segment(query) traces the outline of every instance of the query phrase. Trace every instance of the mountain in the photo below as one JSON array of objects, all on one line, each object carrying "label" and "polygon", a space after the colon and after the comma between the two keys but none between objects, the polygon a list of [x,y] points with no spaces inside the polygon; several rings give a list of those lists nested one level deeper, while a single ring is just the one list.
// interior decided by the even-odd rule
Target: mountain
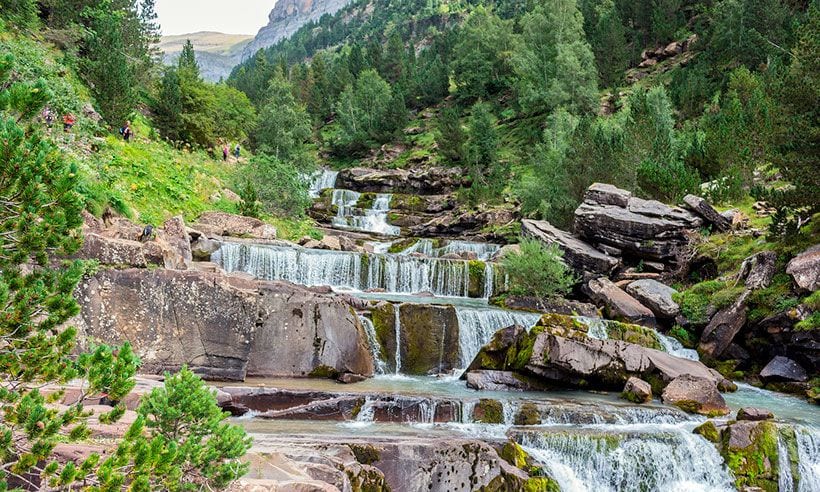
[{"label": "mountain", "polygon": [[254,40],[245,46],[241,57],[241,61],[250,58],[259,50],[273,45],[279,41],[289,37],[306,24],[318,20],[326,14],[332,15],[350,3],[352,0],[278,0],[269,16],[269,23],[259,31]]},{"label": "mountain", "polygon": [[228,34],[216,32],[205,31],[194,33],[162,37],[159,47],[164,54],[164,60],[166,64],[174,64],[186,40],[190,39],[194,46],[198,63],[202,74],[205,79],[211,81],[217,81],[228,76],[234,66],[240,62],[243,50],[253,39],[253,35],[239,34]]}]

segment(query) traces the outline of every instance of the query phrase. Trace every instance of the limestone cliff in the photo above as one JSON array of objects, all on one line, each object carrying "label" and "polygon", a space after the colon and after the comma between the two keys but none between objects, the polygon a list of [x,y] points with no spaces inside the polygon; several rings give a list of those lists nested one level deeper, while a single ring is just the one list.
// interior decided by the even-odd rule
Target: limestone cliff
[{"label": "limestone cliff", "polygon": [[287,38],[293,34],[301,27],[310,22],[319,20],[325,14],[333,14],[351,2],[351,0],[278,0],[269,16],[269,21],[268,25],[260,29],[253,41],[245,47],[242,56],[242,60],[250,58],[259,50],[273,45],[283,39]]}]

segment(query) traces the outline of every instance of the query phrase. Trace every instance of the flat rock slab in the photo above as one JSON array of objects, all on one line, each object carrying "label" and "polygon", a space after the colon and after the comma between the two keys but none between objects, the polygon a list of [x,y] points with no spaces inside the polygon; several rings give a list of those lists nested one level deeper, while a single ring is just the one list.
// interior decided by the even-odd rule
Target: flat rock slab
[{"label": "flat rock slab", "polygon": [[786,270],[794,279],[798,286],[806,290],[813,291],[820,289],[820,243],[799,254],[788,263]]},{"label": "flat rock slab", "polygon": [[587,285],[590,295],[592,299],[605,305],[611,317],[649,326],[656,325],[654,313],[649,309],[605,277],[601,277],[589,281]]},{"label": "flat rock slab", "polygon": [[522,236],[536,239],[547,244],[556,244],[564,253],[564,260],[576,271],[607,274],[620,264],[619,260],[596,249],[590,245],[566,232],[556,228],[546,221],[538,221],[526,219],[522,221]]},{"label": "flat rock slab", "polygon": [[808,380],[808,376],[804,368],[792,359],[782,356],[776,356],[760,371],[760,378],[767,382],[789,381],[798,382],[804,382]]},{"label": "flat rock slab", "polygon": [[653,279],[640,279],[629,283],[625,291],[650,309],[657,317],[664,318],[674,318],[680,311],[680,307],[673,299],[673,295],[677,293],[675,289]]}]

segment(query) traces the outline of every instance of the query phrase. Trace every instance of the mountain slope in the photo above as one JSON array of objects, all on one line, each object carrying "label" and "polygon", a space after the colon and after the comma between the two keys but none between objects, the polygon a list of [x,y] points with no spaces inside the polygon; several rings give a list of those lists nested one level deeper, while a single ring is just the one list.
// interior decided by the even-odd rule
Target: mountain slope
[{"label": "mountain slope", "polygon": [[238,34],[229,34],[207,31],[169,36],[163,36],[158,47],[164,54],[164,64],[171,64],[175,63],[186,40],[190,40],[195,48],[196,56],[203,78],[209,81],[217,81],[227,77],[231,71],[241,60],[241,56],[244,49],[253,39],[252,35]]}]

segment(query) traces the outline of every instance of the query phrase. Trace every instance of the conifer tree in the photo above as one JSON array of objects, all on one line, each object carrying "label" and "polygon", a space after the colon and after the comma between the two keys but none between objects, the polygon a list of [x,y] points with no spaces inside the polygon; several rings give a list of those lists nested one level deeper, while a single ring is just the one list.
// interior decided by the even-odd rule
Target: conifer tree
[{"label": "conifer tree", "polygon": [[628,53],[626,43],[626,31],[619,14],[612,0],[604,0],[596,9],[596,21],[591,43],[595,56],[599,77],[603,86],[612,88],[622,81],[624,73],[628,65]]},{"label": "conifer tree", "polygon": [[464,147],[466,140],[466,135],[461,122],[459,112],[457,107],[448,107],[443,109],[438,119],[436,141],[439,153],[451,162],[460,162],[464,157]]}]

